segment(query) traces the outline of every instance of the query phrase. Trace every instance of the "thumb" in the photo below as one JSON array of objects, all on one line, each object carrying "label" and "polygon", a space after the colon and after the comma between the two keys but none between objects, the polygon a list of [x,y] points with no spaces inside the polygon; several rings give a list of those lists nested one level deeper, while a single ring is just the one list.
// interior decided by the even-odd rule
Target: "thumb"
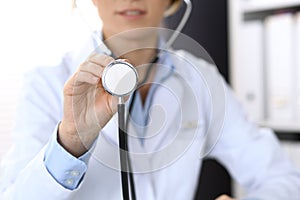
[{"label": "thumb", "polygon": [[225,194],[222,195],[215,199],[216,200],[235,200],[227,195],[223,195]]}]

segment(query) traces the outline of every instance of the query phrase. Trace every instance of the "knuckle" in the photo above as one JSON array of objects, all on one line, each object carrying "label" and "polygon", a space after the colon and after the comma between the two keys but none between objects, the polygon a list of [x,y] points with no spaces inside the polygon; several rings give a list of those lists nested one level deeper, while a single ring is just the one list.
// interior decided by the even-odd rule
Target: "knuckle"
[{"label": "knuckle", "polygon": [[63,94],[68,95],[72,94],[73,90],[73,81],[70,81],[66,82],[66,83],[63,88]]},{"label": "knuckle", "polygon": [[115,60],[110,56],[103,54],[99,54],[91,59],[93,60],[91,61],[95,61],[100,64],[104,66],[104,67],[109,63]]},{"label": "knuckle", "polygon": [[115,59],[109,56],[106,57],[106,62],[108,62],[109,63],[114,61]]},{"label": "knuckle", "polygon": [[83,69],[88,65],[88,61],[85,61],[81,63],[79,67],[79,70]]}]

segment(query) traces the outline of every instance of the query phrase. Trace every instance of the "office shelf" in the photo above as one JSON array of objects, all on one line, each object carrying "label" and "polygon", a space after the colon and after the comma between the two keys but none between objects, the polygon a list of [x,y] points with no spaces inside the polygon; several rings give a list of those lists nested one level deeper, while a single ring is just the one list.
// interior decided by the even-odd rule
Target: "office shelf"
[{"label": "office shelf", "polygon": [[[298,119],[290,120],[286,117],[281,121],[270,121],[270,107],[268,107],[270,100],[267,86],[267,82],[270,78],[268,73],[271,68],[273,69],[270,64],[267,63],[266,49],[267,45],[266,24],[268,24],[269,17],[272,18],[276,14],[282,14],[282,13],[294,15],[296,16],[300,9],[300,0],[229,0],[228,2],[229,16],[229,56],[230,82],[233,89],[236,94],[240,99],[243,106],[249,110],[251,114],[255,114],[261,111],[263,112],[259,117],[251,115],[260,126],[272,128],[276,133],[284,134],[297,135],[297,139],[300,134],[300,125],[299,112],[298,115]],[[251,57],[253,55],[244,49],[248,49],[243,44],[249,45],[249,40],[254,45],[260,45],[257,52],[261,53],[259,58],[261,63],[258,68],[253,68],[248,64],[256,64]],[[257,88],[262,88],[263,92],[259,91],[263,100],[259,107],[254,108],[252,104],[244,105],[250,102],[255,97],[257,101],[257,95],[253,97],[253,91]],[[256,31],[261,31],[261,37],[255,38],[249,30],[244,27],[250,25],[248,24],[256,26]],[[249,74],[244,72],[245,68],[242,67],[247,65],[247,69],[255,70],[259,68],[262,75],[254,77]],[[254,86],[258,81],[263,80],[259,83],[260,87],[253,88],[251,85],[251,90],[244,87],[250,87],[251,80]],[[252,79],[248,81],[247,77]],[[268,46],[270,50],[270,46],[268,42]]]},{"label": "office shelf", "polygon": [[266,1],[245,1],[245,3],[243,3],[242,9],[243,13],[250,13],[265,12],[282,9],[287,9],[291,8],[300,7],[300,0],[282,0],[278,1],[274,0],[272,1],[268,0]]},{"label": "office shelf", "polygon": [[266,121],[262,121],[258,123],[260,126],[272,128],[275,132],[284,133],[290,133],[299,134],[300,136],[300,123],[299,125],[296,121],[286,122]]}]

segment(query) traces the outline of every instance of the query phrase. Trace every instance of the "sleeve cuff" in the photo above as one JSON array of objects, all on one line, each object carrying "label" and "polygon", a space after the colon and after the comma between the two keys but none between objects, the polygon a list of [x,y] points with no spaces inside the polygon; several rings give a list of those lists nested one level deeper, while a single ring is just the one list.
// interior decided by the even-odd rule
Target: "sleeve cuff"
[{"label": "sleeve cuff", "polygon": [[[68,152],[58,143],[57,139],[57,135],[58,125],[57,125],[54,131],[53,137],[51,139],[46,148],[44,158],[44,163],[48,171],[55,180],[60,184],[66,188],[72,190],[76,189],[79,185],[87,169],[88,162],[91,156],[90,152],[85,153],[85,154],[78,158],[75,157]],[[95,146],[93,145],[92,149]]]}]

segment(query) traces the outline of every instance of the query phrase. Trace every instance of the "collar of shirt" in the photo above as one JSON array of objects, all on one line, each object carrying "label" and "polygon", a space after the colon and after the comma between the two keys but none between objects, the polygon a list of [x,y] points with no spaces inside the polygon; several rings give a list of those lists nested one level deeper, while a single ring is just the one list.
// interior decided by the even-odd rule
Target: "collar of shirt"
[{"label": "collar of shirt", "polygon": [[132,105],[132,109],[130,115],[130,119],[137,134],[142,144],[143,145],[149,117],[149,111],[152,105],[153,96],[154,96],[157,89],[161,84],[173,75],[174,71],[174,67],[170,59],[171,58],[168,58],[167,54],[163,53],[165,54],[160,54],[160,56],[156,64],[160,65],[157,69],[155,77],[153,83],[152,83],[150,88],[145,102],[144,105],[143,105],[141,96],[139,92],[135,92],[136,97],[135,98],[133,103],[132,100],[132,94],[130,98],[130,99],[127,104],[127,108],[131,103]]}]

